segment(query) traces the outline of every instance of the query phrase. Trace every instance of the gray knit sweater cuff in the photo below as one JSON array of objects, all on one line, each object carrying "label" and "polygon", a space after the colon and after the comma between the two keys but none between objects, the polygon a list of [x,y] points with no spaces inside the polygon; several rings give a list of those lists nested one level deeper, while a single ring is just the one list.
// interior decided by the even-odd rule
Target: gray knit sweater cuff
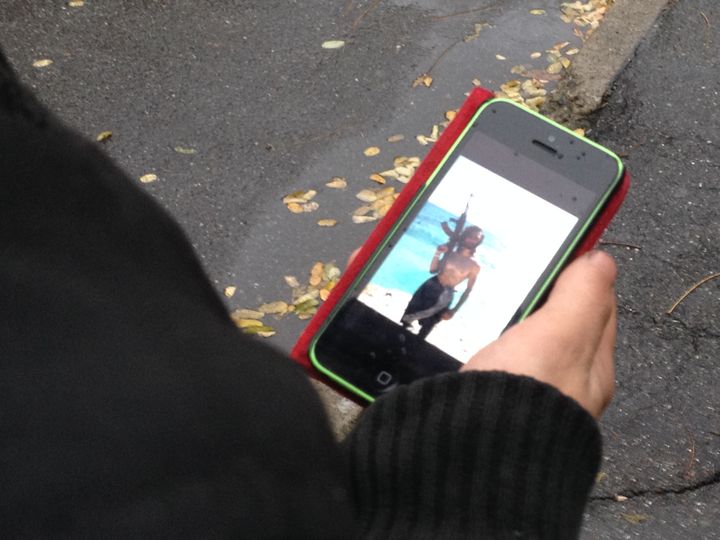
[{"label": "gray knit sweater cuff", "polygon": [[416,382],[380,399],[364,413],[355,432],[345,441],[351,464],[352,483],[366,538],[574,538],[578,533],[585,504],[600,462],[601,439],[596,422],[581,406],[552,387],[532,379],[499,372],[450,373]]}]

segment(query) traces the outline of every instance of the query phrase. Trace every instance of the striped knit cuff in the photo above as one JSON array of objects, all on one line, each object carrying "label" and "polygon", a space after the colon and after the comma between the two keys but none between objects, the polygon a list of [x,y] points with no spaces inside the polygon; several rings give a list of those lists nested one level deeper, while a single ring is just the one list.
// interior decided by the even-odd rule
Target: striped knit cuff
[{"label": "striped knit cuff", "polygon": [[600,461],[601,440],[596,422],[581,406],[552,387],[532,379],[499,372],[454,373],[423,380],[402,388],[379,400],[367,410],[346,443],[351,463],[352,483],[366,537],[381,538],[574,538],[578,534],[583,510]]}]

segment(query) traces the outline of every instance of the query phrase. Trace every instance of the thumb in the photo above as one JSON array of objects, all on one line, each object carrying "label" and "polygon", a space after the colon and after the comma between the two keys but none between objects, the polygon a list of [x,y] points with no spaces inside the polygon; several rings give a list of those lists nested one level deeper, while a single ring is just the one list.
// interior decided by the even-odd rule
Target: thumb
[{"label": "thumb", "polygon": [[605,252],[594,250],[580,257],[570,264],[561,274],[554,285],[545,305],[545,311],[562,318],[564,323],[591,334],[603,329],[615,308],[614,286],[617,275],[617,267],[612,257]]}]

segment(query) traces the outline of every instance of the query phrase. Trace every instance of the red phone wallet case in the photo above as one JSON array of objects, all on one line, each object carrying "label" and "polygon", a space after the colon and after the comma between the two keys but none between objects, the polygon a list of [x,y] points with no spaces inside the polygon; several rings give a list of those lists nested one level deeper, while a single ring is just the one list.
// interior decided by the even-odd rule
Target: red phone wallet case
[{"label": "red phone wallet case", "polygon": [[[322,380],[348,398],[362,405],[368,405],[362,398],[351,393],[321,374],[313,365],[309,357],[309,350],[313,339],[339,301],[369,260],[377,247],[391,230],[415,196],[435,170],[483,103],[495,96],[492,92],[483,88],[475,88],[470,94],[451,123],[446,128],[402,191],[389,211],[374,229],[327,299],[320,307],[303,332],[291,352],[291,358],[302,366],[310,376]],[[626,172],[620,185],[606,205],[602,214],[597,217],[593,225],[575,251],[574,257],[592,249],[598,241],[611,220],[621,205],[628,191],[630,182],[629,176]]]}]

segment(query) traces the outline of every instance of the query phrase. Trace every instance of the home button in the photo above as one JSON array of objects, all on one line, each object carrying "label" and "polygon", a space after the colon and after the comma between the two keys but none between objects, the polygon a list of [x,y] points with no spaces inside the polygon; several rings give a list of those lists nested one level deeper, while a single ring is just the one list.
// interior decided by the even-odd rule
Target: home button
[{"label": "home button", "polygon": [[390,384],[393,380],[393,376],[389,373],[385,371],[380,371],[376,377],[376,381],[382,386],[386,386]]}]

